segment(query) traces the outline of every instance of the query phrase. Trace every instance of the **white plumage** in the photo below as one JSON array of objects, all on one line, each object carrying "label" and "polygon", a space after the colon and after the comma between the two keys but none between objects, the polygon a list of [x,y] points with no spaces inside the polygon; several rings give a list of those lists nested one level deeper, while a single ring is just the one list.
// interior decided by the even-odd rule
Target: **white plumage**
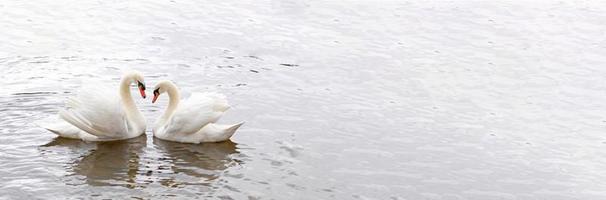
[{"label": "white plumage", "polygon": [[179,93],[175,85],[169,81],[161,81],[155,86],[153,103],[161,93],[167,92],[169,97],[169,104],[163,116],[158,119],[154,128],[154,136],[161,139],[179,142],[190,143],[213,142],[218,142],[228,140],[243,123],[243,122],[231,125],[220,125],[215,123],[224,113],[230,107],[224,95],[216,93],[204,92],[206,93],[194,93],[188,98],[181,101]]},{"label": "white plumage", "polygon": [[[81,139],[87,141],[105,141],[126,139],[136,137],[144,133],[146,125],[144,117],[137,108],[130,93],[130,84],[133,82],[139,83],[140,90],[144,90],[143,77],[137,71],[123,76],[118,92],[115,90],[99,84],[83,86],[79,91],[77,96],[69,98],[66,104],[66,108],[59,112],[60,119],[55,119],[47,120],[37,123],[42,127],[62,137],[77,139]],[[140,92],[143,96],[145,92]]]}]

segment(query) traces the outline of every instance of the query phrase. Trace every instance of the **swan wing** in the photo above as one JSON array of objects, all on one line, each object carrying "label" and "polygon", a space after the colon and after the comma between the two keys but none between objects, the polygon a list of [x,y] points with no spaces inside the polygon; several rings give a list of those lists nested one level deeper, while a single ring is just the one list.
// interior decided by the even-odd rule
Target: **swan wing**
[{"label": "swan wing", "polygon": [[204,93],[194,93],[188,98],[182,101],[173,115],[166,127],[166,133],[185,134],[190,134],[198,132],[203,127],[208,124],[217,121],[229,107],[229,105],[224,95],[216,93],[206,92]]},{"label": "swan wing", "polygon": [[110,88],[99,85],[88,85],[81,88],[77,96],[67,99],[66,108],[59,113],[60,117],[74,126],[84,131],[101,139],[121,138],[129,131],[129,126],[125,111],[123,107],[117,92]]},{"label": "swan wing", "polygon": [[58,116],[50,117],[43,120],[33,122],[37,125],[61,137],[69,138],[74,139],[81,139],[87,141],[97,141],[99,138],[93,135],[87,133],[64,120],[58,118]]}]

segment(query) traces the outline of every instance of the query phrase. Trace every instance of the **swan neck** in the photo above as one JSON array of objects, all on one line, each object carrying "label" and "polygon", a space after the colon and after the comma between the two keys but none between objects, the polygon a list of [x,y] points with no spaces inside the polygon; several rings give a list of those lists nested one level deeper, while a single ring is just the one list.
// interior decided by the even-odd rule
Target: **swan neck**
[{"label": "swan neck", "polygon": [[121,81],[120,84],[120,96],[123,103],[123,104],[130,113],[133,109],[136,109],[134,101],[132,97],[130,89],[130,85],[132,81],[134,78],[131,76],[124,76]]},{"label": "swan neck", "polygon": [[121,79],[119,91],[122,105],[125,111],[128,122],[132,122],[128,124],[133,128],[132,133],[139,134],[145,132],[145,119],[139,111],[133,99],[131,94],[130,87],[131,83],[135,81],[137,76],[136,74],[127,74]]},{"label": "swan neck", "polygon": [[177,108],[178,105],[180,101],[180,95],[178,90],[174,84],[168,84],[167,87],[167,91],[166,91],[169,97],[168,107],[167,108],[163,117],[164,120],[168,120],[170,118]]}]

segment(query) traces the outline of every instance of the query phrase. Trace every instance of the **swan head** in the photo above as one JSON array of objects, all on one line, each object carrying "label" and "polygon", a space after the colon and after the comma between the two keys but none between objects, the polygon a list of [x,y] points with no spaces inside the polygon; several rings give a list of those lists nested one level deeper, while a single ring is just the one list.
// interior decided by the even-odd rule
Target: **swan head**
[{"label": "swan head", "polygon": [[163,81],[159,81],[161,82],[157,83],[153,91],[153,95],[152,103],[155,103],[160,94],[167,92],[168,89],[172,87],[174,87],[174,85],[172,82],[165,80]]},{"label": "swan head", "polygon": [[146,88],[143,76],[140,72],[134,71],[126,74],[124,77],[128,82],[134,82],[137,86],[142,97],[143,98],[145,99],[146,98],[146,94],[145,92]]}]

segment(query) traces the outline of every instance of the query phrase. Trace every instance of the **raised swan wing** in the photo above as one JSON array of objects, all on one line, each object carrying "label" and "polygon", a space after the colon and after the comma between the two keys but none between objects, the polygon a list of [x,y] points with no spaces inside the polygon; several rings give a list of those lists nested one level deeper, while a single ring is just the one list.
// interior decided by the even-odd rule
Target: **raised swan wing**
[{"label": "raised swan wing", "polygon": [[88,133],[97,137],[101,140],[106,139],[118,138],[122,137],[128,133],[130,125],[127,119],[126,113],[123,107],[118,93],[110,88],[97,85],[88,85],[81,88],[77,96],[69,98],[65,109],[59,112],[60,117],[71,124]]},{"label": "raised swan wing", "polygon": [[207,124],[217,121],[229,107],[225,96],[221,94],[210,92],[206,92],[204,93],[193,93],[189,98],[182,101],[179,105],[166,127],[166,133],[171,134],[194,134]]}]

